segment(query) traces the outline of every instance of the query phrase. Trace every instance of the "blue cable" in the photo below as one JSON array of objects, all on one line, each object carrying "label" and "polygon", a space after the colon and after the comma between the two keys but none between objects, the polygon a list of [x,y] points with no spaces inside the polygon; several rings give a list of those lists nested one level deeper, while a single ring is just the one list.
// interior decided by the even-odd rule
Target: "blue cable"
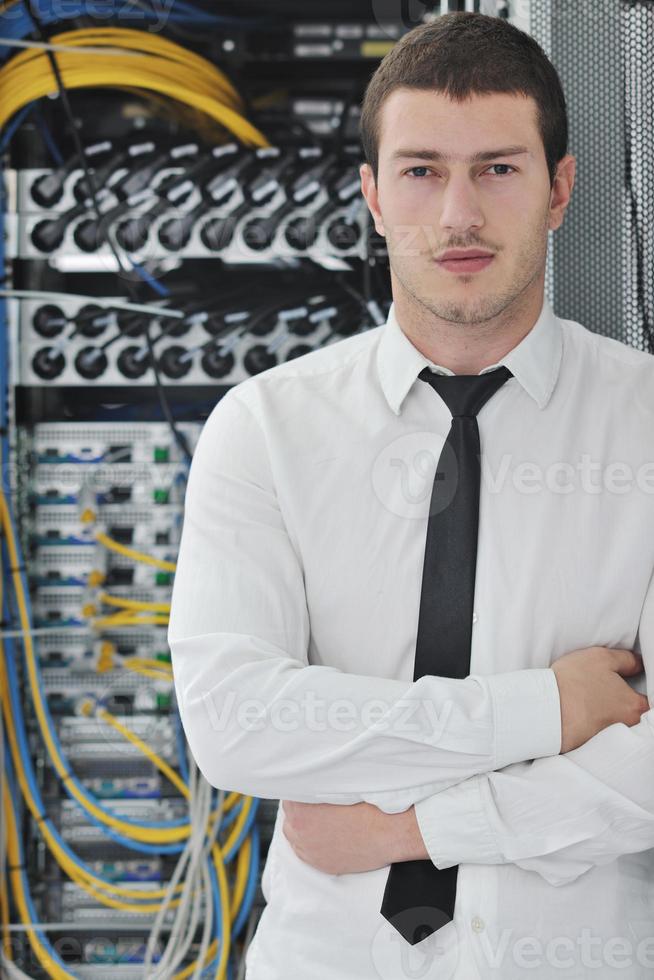
[{"label": "blue cable", "polygon": [[[69,778],[64,783],[65,790],[78,807],[85,812],[85,808],[72,792],[68,785],[69,782],[73,783],[88,802],[112,817],[119,817],[111,809],[103,805],[102,801],[83,785],[73,772],[69,770]],[[35,656],[35,670],[37,682],[41,696],[46,724],[50,735],[61,756],[65,757],[52,717],[44,691],[42,674],[39,659]],[[137,827],[145,827],[149,829],[167,829],[185,825],[188,821],[182,818],[174,821],[154,822],[143,822],[125,817],[120,817],[124,822]],[[24,571],[19,571],[24,593],[28,619],[32,622],[31,604]],[[24,563],[18,539],[16,537],[16,544],[19,567],[24,570]],[[12,526],[14,523],[10,500],[7,500]],[[3,385],[2,391],[3,397],[5,389]],[[100,826],[104,825],[97,821]]]},{"label": "blue cable", "polygon": [[[9,683],[9,693],[16,726],[16,732],[23,763],[23,768],[29,783],[31,792],[40,811],[44,813],[44,807],[36,779],[29,749],[21,703],[13,639],[7,638],[5,642],[7,653],[6,660]],[[179,854],[183,849],[183,843],[161,844],[150,844],[135,841],[108,827],[87,811],[73,798],[74,802],[81,808],[89,822],[100,828],[106,836],[132,851],[154,855],[167,854]],[[229,863],[237,853],[253,822],[259,801],[255,798],[250,812],[238,837],[224,858],[225,863]],[[68,846],[58,833],[53,825],[49,823],[50,828],[59,843],[71,859],[84,867],[89,873],[94,873]],[[244,804],[243,797],[229,812],[222,817],[221,824],[223,828],[229,827],[237,818]],[[5,615],[9,616],[11,611],[5,598]],[[170,822],[162,826],[171,826]]]},{"label": "blue cable", "polygon": [[[172,6],[153,5],[151,9],[129,5],[120,0],[109,0],[103,3],[98,0],[89,0],[85,2],[60,4],[55,0],[49,5],[40,0],[39,17],[44,26],[82,16],[95,17],[105,23],[112,20],[132,22],[154,20],[157,26],[161,24],[162,18],[171,23],[193,23],[197,25],[252,26],[259,26],[268,30],[284,30],[278,19],[229,17],[197,9],[182,0],[174,0]],[[33,25],[24,2],[13,4],[0,15],[0,36],[15,40],[25,39],[32,33]],[[0,60],[5,60],[15,52],[15,48],[8,45],[0,46]]]},{"label": "blue cable", "polygon": [[[228,852],[224,856],[225,863],[229,863],[233,858],[240,848],[246,836],[249,833],[255,819],[259,804],[259,798],[253,797],[253,802],[247,818],[240,833],[238,838]],[[238,806],[233,809],[241,809],[245,801],[243,797],[239,802]]]},{"label": "blue cable", "polygon": [[[223,935],[222,922],[222,907],[216,871],[212,859],[208,858],[208,869],[211,883],[214,911],[214,919],[215,937],[218,942],[218,950],[220,950]],[[217,964],[219,953],[203,972],[202,974],[211,976]]]},{"label": "blue cable", "polygon": [[178,707],[175,707],[174,716],[174,722],[176,734],[176,741],[178,760],[178,767],[183,780],[188,784],[190,775],[188,765],[186,749],[186,742],[180,715]]},{"label": "blue cable", "polygon": [[128,256],[129,261],[131,266],[150,287],[161,296],[165,297],[170,295],[170,290],[151,276],[151,274],[142,266],[134,261]]},{"label": "blue cable", "polygon": [[[15,133],[32,111],[37,102],[31,102],[22,108],[18,113],[14,115],[11,121],[5,125],[0,144],[0,153],[4,153],[8,145]],[[4,259],[1,266],[4,270]],[[4,215],[4,209],[0,209],[2,212]]]},{"label": "blue cable", "polygon": [[255,898],[260,862],[260,834],[258,824],[254,823],[252,827],[251,840],[252,850],[247,882],[241,907],[232,927],[232,938],[238,937],[247,920]]},{"label": "blue cable", "polygon": [[58,167],[63,165],[64,161],[45,119],[40,100],[37,104],[37,123],[41,132],[44,141],[53,159]]},{"label": "blue cable", "polygon": [[[38,924],[38,919],[30,891],[25,866],[25,860],[20,833],[17,833],[18,842],[19,862],[21,866],[21,875],[24,894],[31,923]],[[5,753],[5,775],[9,785],[11,804],[14,813],[14,817],[17,827],[20,827],[14,801],[19,798],[10,754],[7,747]],[[62,960],[48,938],[37,925],[35,931],[41,942],[51,956],[63,969],[68,970],[66,963]]]},{"label": "blue cable", "polygon": [[[36,777],[28,741],[24,720],[20,706],[20,691],[18,683],[18,675],[15,663],[15,654],[12,638],[6,638],[5,643],[7,652],[5,657],[9,686],[8,691],[15,723],[15,731],[22,763],[22,768],[33,798],[40,813],[45,814],[45,806]],[[183,844],[161,845],[151,845],[139,843],[123,837],[111,829],[108,835],[118,843],[132,850],[158,855],[180,853],[183,848]],[[107,884],[113,883],[99,875],[75,853],[61,836],[54,824],[47,817],[45,822],[60,846],[73,861],[86,871],[99,877]],[[107,830],[96,818],[87,815],[90,822]]]}]

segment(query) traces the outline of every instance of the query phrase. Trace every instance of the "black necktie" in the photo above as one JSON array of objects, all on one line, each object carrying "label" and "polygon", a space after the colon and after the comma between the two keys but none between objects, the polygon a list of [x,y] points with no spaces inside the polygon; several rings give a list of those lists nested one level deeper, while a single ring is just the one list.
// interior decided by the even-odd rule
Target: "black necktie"
[{"label": "black necktie", "polygon": [[[439,375],[426,368],[417,376],[432,386],[446,403],[452,415],[451,426],[435,471],[427,527],[414,671],[414,681],[426,674],[465,679],[469,674],[478,531],[480,478],[480,441],[476,415],[485,403],[513,375],[505,365],[478,375]],[[391,864],[380,912],[412,946],[453,920],[458,865],[440,870],[430,860],[413,860]]]}]

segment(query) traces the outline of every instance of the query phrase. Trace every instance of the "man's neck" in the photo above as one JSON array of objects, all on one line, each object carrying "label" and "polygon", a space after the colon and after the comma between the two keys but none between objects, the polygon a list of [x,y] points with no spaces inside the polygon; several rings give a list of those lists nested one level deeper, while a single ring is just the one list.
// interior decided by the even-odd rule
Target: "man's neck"
[{"label": "man's neck", "polygon": [[401,289],[394,297],[394,307],[396,318],[403,332],[418,350],[432,362],[449,369],[455,374],[477,375],[485,368],[498,362],[528,334],[540,316],[545,293],[534,291],[531,296],[519,297],[525,302],[516,302],[492,319],[474,323],[454,323],[438,317]]}]

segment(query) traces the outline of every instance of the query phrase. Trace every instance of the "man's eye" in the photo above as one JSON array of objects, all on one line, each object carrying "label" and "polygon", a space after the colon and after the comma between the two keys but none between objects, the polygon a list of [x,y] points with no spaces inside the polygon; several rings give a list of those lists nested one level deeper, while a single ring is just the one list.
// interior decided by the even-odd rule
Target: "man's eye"
[{"label": "man's eye", "polygon": [[[422,166],[417,166],[409,169],[406,173],[409,174],[416,171],[423,171],[425,174],[413,174],[417,177],[420,178],[430,171],[428,167]],[[505,164],[495,164],[486,169],[490,170],[497,168],[504,168],[509,171],[513,172],[516,170],[512,166]],[[509,173],[502,173],[500,174],[495,174],[495,176],[507,176]]]},{"label": "man's eye", "polygon": [[[515,171],[513,170],[516,169],[509,165],[503,164],[496,164],[491,166],[489,169],[497,168],[495,167],[507,168],[511,171]],[[496,176],[505,176],[505,174],[500,174]]]}]

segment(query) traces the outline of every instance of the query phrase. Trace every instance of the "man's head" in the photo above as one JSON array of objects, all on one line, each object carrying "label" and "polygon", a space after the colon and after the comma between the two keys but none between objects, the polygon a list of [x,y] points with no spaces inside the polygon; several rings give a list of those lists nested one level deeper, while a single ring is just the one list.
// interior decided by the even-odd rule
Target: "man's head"
[{"label": "man's head", "polygon": [[[480,322],[497,316],[512,306],[524,306],[528,296],[542,304],[548,230],[560,226],[574,181],[575,159],[566,153],[568,133],[565,99],[557,73],[535,40],[503,19],[470,13],[452,13],[411,31],[387,54],[369,83],[362,106],[361,135],[366,162],[361,168],[362,188],[379,233],[386,237],[395,301],[401,298],[445,320],[460,323]],[[450,270],[436,260],[449,249],[476,249],[492,253],[492,260],[480,271]],[[439,151],[441,159],[417,151]],[[493,154],[476,160],[472,157],[489,151]]]}]

